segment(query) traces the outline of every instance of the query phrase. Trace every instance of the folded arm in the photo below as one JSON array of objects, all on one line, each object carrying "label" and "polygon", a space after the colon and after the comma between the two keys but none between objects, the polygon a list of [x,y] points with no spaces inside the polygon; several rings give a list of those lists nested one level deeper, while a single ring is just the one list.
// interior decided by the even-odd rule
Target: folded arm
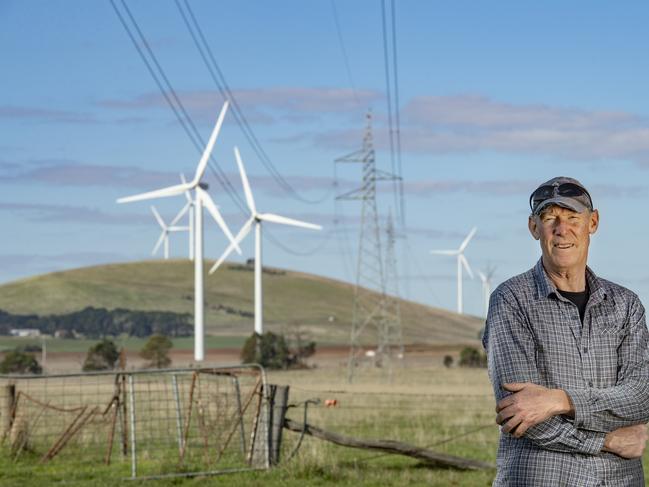
[{"label": "folded arm", "polygon": [[[509,383],[527,383],[542,384],[536,364],[536,346],[526,321],[515,302],[513,296],[507,295],[505,291],[496,291],[491,298],[484,341],[487,352],[489,373],[497,402],[501,401],[510,394],[503,386]],[[525,437],[540,447],[549,450],[564,452],[574,452],[594,455],[600,453],[604,446],[606,433],[576,427],[567,417],[559,415],[551,415],[546,419],[527,428],[524,432]]]}]

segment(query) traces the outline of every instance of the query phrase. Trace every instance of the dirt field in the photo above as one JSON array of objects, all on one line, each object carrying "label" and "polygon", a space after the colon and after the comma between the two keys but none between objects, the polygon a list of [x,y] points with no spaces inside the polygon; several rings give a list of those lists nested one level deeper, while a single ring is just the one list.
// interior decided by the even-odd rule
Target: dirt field
[{"label": "dirt field", "polygon": [[[407,346],[403,365],[411,367],[441,366],[446,355],[452,356],[455,363],[458,359],[459,354],[464,345],[452,346],[414,346]],[[45,367],[45,373],[51,373],[76,372],[80,371],[86,355],[85,352],[48,352]],[[345,367],[349,356],[349,348],[345,346],[331,346],[327,347],[319,347],[316,353],[309,361],[310,366],[327,369]],[[207,350],[204,365],[232,365],[240,363],[240,348],[222,348]],[[186,367],[194,364],[193,354],[192,350],[172,350],[170,356],[172,360],[172,367]],[[127,352],[127,369],[138,369],[144,367],[144,362],[136,352]],[[466,344],[477,347],[479,343]]]}]

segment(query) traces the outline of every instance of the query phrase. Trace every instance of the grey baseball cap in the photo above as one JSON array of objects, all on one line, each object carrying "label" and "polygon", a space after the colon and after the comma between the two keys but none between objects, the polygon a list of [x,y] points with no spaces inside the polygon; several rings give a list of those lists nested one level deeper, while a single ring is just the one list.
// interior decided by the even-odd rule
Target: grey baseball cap
[{"label": "grey baseball cap", "polygon": [[556,205],[581,213],[586,210],[593,211],[593,206],[591,196],[584,186],[577,179],[563,176],[553,178],[539,186],[530,196],[530,207],[534,215],[540,214],[543,209],[551,205]]}]

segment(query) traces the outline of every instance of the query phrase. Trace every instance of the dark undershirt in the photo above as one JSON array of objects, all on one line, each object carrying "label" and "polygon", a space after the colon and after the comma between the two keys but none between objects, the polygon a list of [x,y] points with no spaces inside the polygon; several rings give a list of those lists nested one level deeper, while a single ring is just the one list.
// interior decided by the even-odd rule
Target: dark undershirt
[{"label": "dark undershirt", "polygon": [[589,296],[589,290],[587,286],[585,291],[577,292],[573,292],[558,290],[561,295],[575,304],[578,308],[580,319],[582,323],[583,323],[586,306]]}]

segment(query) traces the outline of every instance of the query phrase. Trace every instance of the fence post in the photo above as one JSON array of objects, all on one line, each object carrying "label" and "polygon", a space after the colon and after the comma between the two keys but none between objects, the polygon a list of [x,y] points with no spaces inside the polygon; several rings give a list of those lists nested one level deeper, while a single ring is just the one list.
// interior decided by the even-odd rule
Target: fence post
[{"label": "fence post", "polygon": [[4,389],[5,389],[3,399],[3,405],[2,413],[3,431],[2,438],[4,439],[10,432],[14,421],[15,411],[16,389],[15,384],[7,384]]},{"label": "fence post", "polygon": [[132,374],[129,374],[128,380],[129,388],[130,424],[131,454],[131,477],[136,479],[137,473],[137,466],[136,443],[136,420],[135,405],[134,382],[134,378]]},{"label": "fence post", "polygon": [[175,403],[176,419],[177,441],[178,441],[179,451],[182,455],[183,449],[183,443],[182,420],[182,414],[181,407],[180,398],[176,374],[172,374],[172,386],[174,399]]},{"label": "fence post", "polygon": [[270,423],[269,454],[269,461],[270,465],[275,465],[279,464],[281,447],[282,435],[288,400],[289,392],[289,386],[270,385]]}]

